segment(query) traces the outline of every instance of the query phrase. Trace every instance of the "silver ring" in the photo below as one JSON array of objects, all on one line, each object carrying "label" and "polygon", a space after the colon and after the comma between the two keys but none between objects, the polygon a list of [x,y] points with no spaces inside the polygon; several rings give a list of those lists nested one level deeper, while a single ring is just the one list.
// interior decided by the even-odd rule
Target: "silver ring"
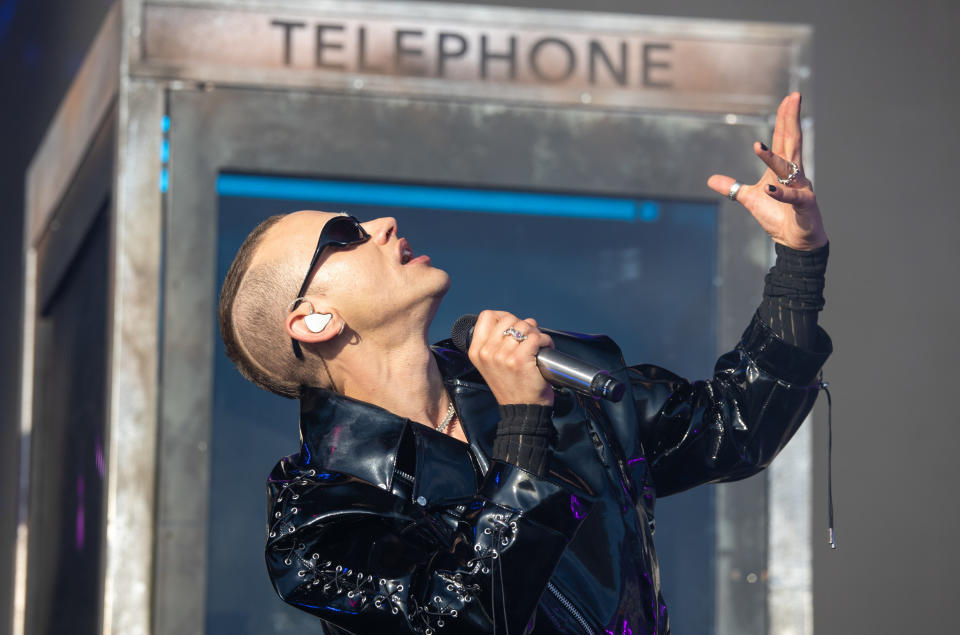
[{"label": "silver ring", "polygon": [[515,341],[520,342],[524,341],[529,337],[516,329],[512,327],[505,329],[502,335],[506,337],[507,336],[511,336]]},{"label": "silver ring", "polygon": [[738,193],[742,186],[741,182],[734,182],[731,186],[727,196],[731,200],[736,200]]},{"label": "silver ring", "polygon": [[778,182],[784,185],[789,185],[793,183],[799,175],[800,169],[797,163],[790,161],[791,169],[791,173],[785,178],[778,178]]}]

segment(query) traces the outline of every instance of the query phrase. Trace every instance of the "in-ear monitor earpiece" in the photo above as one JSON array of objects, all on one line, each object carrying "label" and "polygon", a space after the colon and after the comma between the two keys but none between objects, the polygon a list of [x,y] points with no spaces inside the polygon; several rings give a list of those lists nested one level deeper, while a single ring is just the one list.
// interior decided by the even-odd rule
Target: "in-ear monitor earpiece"
[{"label": "in-ear monitor earpiece", "polygon": [[328,325],[332,318],[332,314],[316,313],[310,313],[304,317],[304,323],[308,330],[314,333],[319,333]]},{"label": "in-ear monitor earpiece", "polygon": [[304,316],[304,323],[308,330],[314,333],[319,333],[327,326],[332,319],[333,315],[328,313],[317,313],[311,301],[303,297],[299,297],[292,302],[288,307],[288,312],[293,310],[297,303],[303,302],[309,305],[310,309],[310,313]]}]

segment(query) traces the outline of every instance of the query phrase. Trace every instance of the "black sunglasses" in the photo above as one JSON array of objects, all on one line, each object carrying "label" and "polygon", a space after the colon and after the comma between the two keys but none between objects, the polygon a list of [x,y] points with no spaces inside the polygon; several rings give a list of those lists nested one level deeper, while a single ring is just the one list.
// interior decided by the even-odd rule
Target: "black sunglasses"
[{"label": "black sunglasses", "polygon": [[[323,251],[329,246],[340,247],[345,247],[362,243],[368,240],[370,236],[355,217],[343,215],[329,219],[321,231],[315,251],[304,279],[295,299],[291,306],[290,311],[295,310],[303,300],[303,296],[309,285],[315,267]],[[295,356],[303,360],[303,355],[299,342],[291,337]]]}]

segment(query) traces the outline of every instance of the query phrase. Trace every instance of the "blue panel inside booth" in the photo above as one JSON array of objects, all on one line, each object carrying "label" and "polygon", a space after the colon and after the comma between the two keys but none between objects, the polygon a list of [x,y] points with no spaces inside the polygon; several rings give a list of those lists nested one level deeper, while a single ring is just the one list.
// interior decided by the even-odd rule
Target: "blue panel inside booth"
[{"label": "blue panel inside booth", "polygon": [[[348,181],[224,174],[218,178],[219,208],[218,215],[217,292],[231,261],[246,235],[265,217],[300,209],[347,211],[362,220],[388,215],[397,218],[399,235],[407,238],[416,254],[429,253],[434,265],[450,273],[453,282],[429,332],[434,341],[449,337],[450,327],[459,315],[489,308],[506,309],[522,317],[533,316],[546,328],[611,335],[621,346],[627,363],[654,363],[691,378],[709,377],[715,362],[717,206],[709,203],[606,197],[585,193],[527,192]],[[262,556],[266,525],[264,491],[266,476],[278,459],[298,450],[297,403],[268,394],[243,380],[218,345],[215,359],[207,607],[207,635],[287,633],[293,628],[316,629],[316,619],[285,605],[272,593]],[[712,633],[714,608],[714,512],[712,488],[699,488],[658,502],[657,539],[664,589],[675,633]],[[219,343],[214,315],[213,333]]]}]

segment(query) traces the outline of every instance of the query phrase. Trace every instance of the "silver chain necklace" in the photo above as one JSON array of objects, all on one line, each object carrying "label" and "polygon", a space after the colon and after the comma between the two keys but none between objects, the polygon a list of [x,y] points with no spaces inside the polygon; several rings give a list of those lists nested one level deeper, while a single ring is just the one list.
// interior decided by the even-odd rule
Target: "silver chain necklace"
[{"label": "silver chain necklace", "polygon": [[445,416],[441,422],[435,427],[438,432],[444,433],[446,429],[456,414],[454,406],[451,400],[448,406],[447,412]]}]

